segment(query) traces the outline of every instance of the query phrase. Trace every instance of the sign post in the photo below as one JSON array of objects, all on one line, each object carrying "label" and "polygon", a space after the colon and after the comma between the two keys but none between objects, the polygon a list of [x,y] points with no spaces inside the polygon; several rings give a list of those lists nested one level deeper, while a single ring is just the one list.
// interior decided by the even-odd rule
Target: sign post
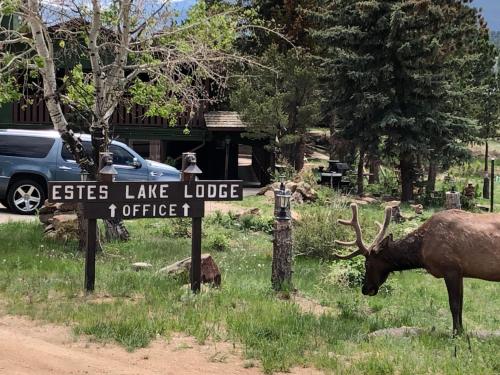
[{"label": "sign post", "polygon": [[[85,268],[85,289],[89,292],[94,291],[95,281],[95,261],[97,241],[97,219],[115,219],[166,218],[183,217],[192,219],[192,237],[191,288],[193,292],[199,292],[201,284],[201,259],[202,219],[204,215],[204,202],[209,201],[234,201],[243,199],[242,181],[209,180],[201,181],[195,179],[195,175],[201,172],[193,161],[191,153],[190,161],[186,165],[182,181],[164,181],[151,182],[145,181],[123,182],[114,182],[112,178],[108,180],[90,181],[50,182],[48,200],[52,203],[68,202],[79,203],[82,208],[83,218],[88,222]],[[109,168],[113,166],[108,163],[104,168]]]}]

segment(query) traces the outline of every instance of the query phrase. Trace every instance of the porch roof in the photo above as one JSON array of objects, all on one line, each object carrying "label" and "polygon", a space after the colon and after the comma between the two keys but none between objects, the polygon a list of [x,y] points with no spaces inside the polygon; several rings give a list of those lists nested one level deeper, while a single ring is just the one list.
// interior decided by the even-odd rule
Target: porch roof
[{"label": "porch roof", "polygon": [[245,130],[246,126],[242,121],[238,113],[233,111],[212,111],[204,114],[205,122],[207,129],[214,131],[241,131]]}]

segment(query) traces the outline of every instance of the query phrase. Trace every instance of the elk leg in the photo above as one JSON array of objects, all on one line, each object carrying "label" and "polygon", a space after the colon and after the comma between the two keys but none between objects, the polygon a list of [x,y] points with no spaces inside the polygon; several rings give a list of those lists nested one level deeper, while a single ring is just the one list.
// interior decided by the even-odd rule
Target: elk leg
[{"label": "elk leg", "polygon": [[463,293],[463,279],[460,275],[454,274],[449,275],[445,276],[445,281],[447,288],[448,292],[450,309],[452,314],[453,322],[453,334],[460,334],[463,332],[462,323],[462,319]]}]

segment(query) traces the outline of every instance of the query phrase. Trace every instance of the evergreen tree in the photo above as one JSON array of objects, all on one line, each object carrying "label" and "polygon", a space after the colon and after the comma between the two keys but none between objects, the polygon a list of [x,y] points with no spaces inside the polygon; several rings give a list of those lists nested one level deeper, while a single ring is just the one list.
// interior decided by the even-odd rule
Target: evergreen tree
[{"label": "evergreen tree", "polygon": [[274,0],[255,0],[249,2],[245,1],[243,5],[255,10],[263,28],[244,34],[239,42],[240,49],[247,54],[251,54],[262,64],[262,68],[253,67],[244,71],[246,77],[234,80],[230,98],[232,107],[239,112],[248,125],[246,137],[268,139],[285,161],[299,171],[303,168],[304,162],[307,129],[317,123],[319,98],[317,87],[317,72],[309,55],[311,43],[306,31],[310,25],[309,20],[304,13],[304,8],[313,7],[317,0],[296,0],[292,1]]},{"label": "evergreen tree", "polygon": [[338,135],[354,141],[362,152],[365,147],[376,148],[380,145],[384,155],[398,159],[401,173],[401,200],[406,201],[413,199],[413,184],[417,177],[417,166],[424,156],[444,159],[448,161],[464,158],[467,154],[466,143],[474,138],[474,122],[462,114],[459,104],[464,91],[456,92],[453,83],[456,78],[453,62],[460,53],[464,53],[468,33],[478,26],[475,10],[467,6],[468,0],[337,0],[325,4],[325,8],[314,15],[321,20],[321,27],[314,32],[315,38],[328,45],[324,58],[327,73],[326,80],[327,104],[337,120],[336,126]]}]

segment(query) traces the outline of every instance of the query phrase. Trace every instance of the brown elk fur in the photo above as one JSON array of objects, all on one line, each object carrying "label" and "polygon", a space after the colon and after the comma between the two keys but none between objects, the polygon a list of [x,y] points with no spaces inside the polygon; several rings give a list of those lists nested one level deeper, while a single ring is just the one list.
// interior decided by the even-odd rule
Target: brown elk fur
[{"label": "brown elk fur", "polygon": [[[366,269],[363,293],[369,295],[375,295],[380,287],[385,281],[391,272],[419,268],[423,268],[437,278],[444,278],[448,291],[450,308],[452,313],[454,332],[462,332],[463,277],[495,281],[500,281],[500,215],[490,214],[475,214],[457,210],[448,210],[433,215],[429,220],[416,230],[400,240],[394,241],[390,235],[379,242],[371,245],[367,251],[361,251],[366,258]],[[353,219],[352,224],[357,221],[357,207],[353,207]]]}]

